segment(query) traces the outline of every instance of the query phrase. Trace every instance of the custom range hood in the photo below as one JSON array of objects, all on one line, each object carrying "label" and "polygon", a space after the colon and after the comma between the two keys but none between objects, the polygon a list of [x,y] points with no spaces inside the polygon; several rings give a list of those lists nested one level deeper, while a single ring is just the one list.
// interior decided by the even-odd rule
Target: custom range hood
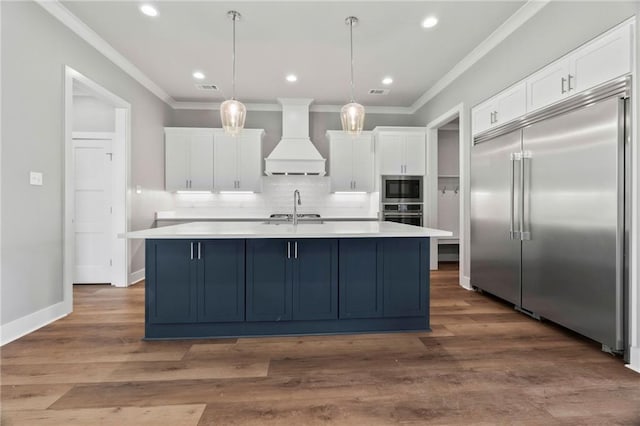
[{"label": "custom range hood", "polygon": [[283,128],[282,138],[271,153],[265,160],[265,175],[317,175],[322,176],[326,175],[325,166],[326,160],[322,157],[309,138],[309,106],[313,99],[301,98],[280,98],[278,100],[282,106]]}]

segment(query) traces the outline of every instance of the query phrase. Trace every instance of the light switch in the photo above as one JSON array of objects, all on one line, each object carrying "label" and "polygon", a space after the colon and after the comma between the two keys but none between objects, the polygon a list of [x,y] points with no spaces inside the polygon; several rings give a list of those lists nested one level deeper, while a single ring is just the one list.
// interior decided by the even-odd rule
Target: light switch
[{"label": "light switch", "polygon": [[43,173],[39,172],[30,172],[30,184],[33,185],[38,186],[42,186],[43,184]]}]

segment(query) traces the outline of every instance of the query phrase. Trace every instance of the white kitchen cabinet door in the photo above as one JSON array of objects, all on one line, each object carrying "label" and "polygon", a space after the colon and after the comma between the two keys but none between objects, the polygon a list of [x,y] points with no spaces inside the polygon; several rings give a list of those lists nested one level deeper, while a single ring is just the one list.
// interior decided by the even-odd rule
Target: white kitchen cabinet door
[{"label": "white kitchen cabinet door", "polygon": [[332,136],[330,143],[330,180],[332,192],[340,192],[353,191],[353,144],[350,136]]},{"label": "white kitchen cabinet door", "polygon": [[404,162],[406,147],[403,135],[384,135],[380,134],[378,141],[378,153],[380,157],[380,173],[383,175],[399,175],[404,174]]},{"label": "white kitchen cabinet door", "polygon": [[483,132],[493,126],[493,115],[496,110],[496,104],[493,102],[487,102],[477,106],[473,111],[473,135]]},{"label": "white kitchen cabinet door", "polygon": [[189,158],[190,168],[189,189],[196,191],[213,191],[214,172],[213,170],[214,166],[213,157],[214,152],[213,143],[213,137],[211,134],[195,132],[191,134],[189,148],[190,146]]},{"label": "white kitchen cabinet door", "polygon": [[547,106],[560,100],[567,96],[568,90],[569,60],[565,59],[552,64],[534,74],[526,80],[527,90],[527,112],[531,112],[540,108]]},{"label": "white kitchen cabinet door", "polygon": [[586,90],[613,79],[631,72],[631,60],[632,56],[631,47],[631,27],[627,25],[599,38],[577,50],[570,58],[572,68],[571,73],[575,78],[575,84],[572,80],[571,94]]},{"label": "white kitchen cabinet door", "polygon": [[237,143],[236,138],[223,133],[214,135],[214,187],[215,191],[231,191],[238,190],[237,155]]},{"label": "white kitchen cabinet door", "polygon": [[501,125],[525,114],[526,112],[526,84],[522,82],[508,89],[498,96],[496,103],[496,114],[494,114],[494,125]]},{"label": "white kitchen cabinet door", "polygon": [[425,175],[425,133],[417,133],[415,134],[409,134],[405,135],[405,143],[406,149],[405,153],[404,170],[405,175]]},{"label": "white kitchen cabinet door", "polygon": [[188,134],[182,133],[167,132],[165,135],[165,187],[166,191],[173,192],[180,190],[188,190],[189,178],[190,176],[189,165],[190,139]]},{"label": "white kitchen cabinet door", "polygon": [[353,149],[352,158],[352,169],[353,191],[373,192],[374,188],[374,153],[372,136],[361,136],[353,139],[352,144]]},{"label": "white kitchen cabinet door", "polygon": [[238,137],[236,150],[237,156],[237,190],[245,191],[258,192],[262,192],[262,147],[261,138],[254,135],[242,135]]}]

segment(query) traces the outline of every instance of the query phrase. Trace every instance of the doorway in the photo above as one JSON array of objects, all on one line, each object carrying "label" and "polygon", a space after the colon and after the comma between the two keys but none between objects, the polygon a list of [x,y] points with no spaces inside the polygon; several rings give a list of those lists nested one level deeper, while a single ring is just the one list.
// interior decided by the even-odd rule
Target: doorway
[{"label": "doorway", "polygon": [[64,266],[65,302],[72,308],[73,284],[109,284],[120,287],[127,287],[128,281],[127,240],[117,237],[128,230],[127,191],[129,176],[128,160],[130,149],[130,105],[126,102],[70,67],[65,68],[65,159]]},{"label": "doorway", "polygon": [[469,165],[467,159],[469,151],[464,143],[464,105],[460,104],[427,125],[427,160],[428,168],[426,189],[428,201],[426,205],[429,226],[450,231],[454,235],[444,238],[432,238],[430,250],[430,269],[437,270],[439,262],[457,262],[459,270],[459,283],[463,288],[471,289],[467,264],[468,252],[467,217],[465,213],[468,208],[468,180],[467,171]]}]

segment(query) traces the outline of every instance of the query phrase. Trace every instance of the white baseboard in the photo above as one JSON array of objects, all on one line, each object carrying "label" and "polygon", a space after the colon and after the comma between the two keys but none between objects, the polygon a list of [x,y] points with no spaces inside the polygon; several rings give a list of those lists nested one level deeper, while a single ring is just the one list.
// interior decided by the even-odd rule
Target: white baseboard
[{"label": "white baseboard", "polygon": [[468,290],[472,290],[472,287],[470,283],[470,277],[466,276],[461,276],[460,279],[460,286]]},{"label": "white baseboard", "polygon": [[47,325],[69,314],[71,310],[65,308],[65,302],[58,303],[7,323],[0,327],[0,346],[4,345]]},{"label": "white baseboard", "polygon": [[139,270],[129,274],[129,286],[133,285],[145,279],[145,269],[143,268]]},{"label": "white baseboard", "polygon": [[640,373],[640,347],[631,347],[630,350],[630,363],[626,365],[628,368],[639,373]]}]

